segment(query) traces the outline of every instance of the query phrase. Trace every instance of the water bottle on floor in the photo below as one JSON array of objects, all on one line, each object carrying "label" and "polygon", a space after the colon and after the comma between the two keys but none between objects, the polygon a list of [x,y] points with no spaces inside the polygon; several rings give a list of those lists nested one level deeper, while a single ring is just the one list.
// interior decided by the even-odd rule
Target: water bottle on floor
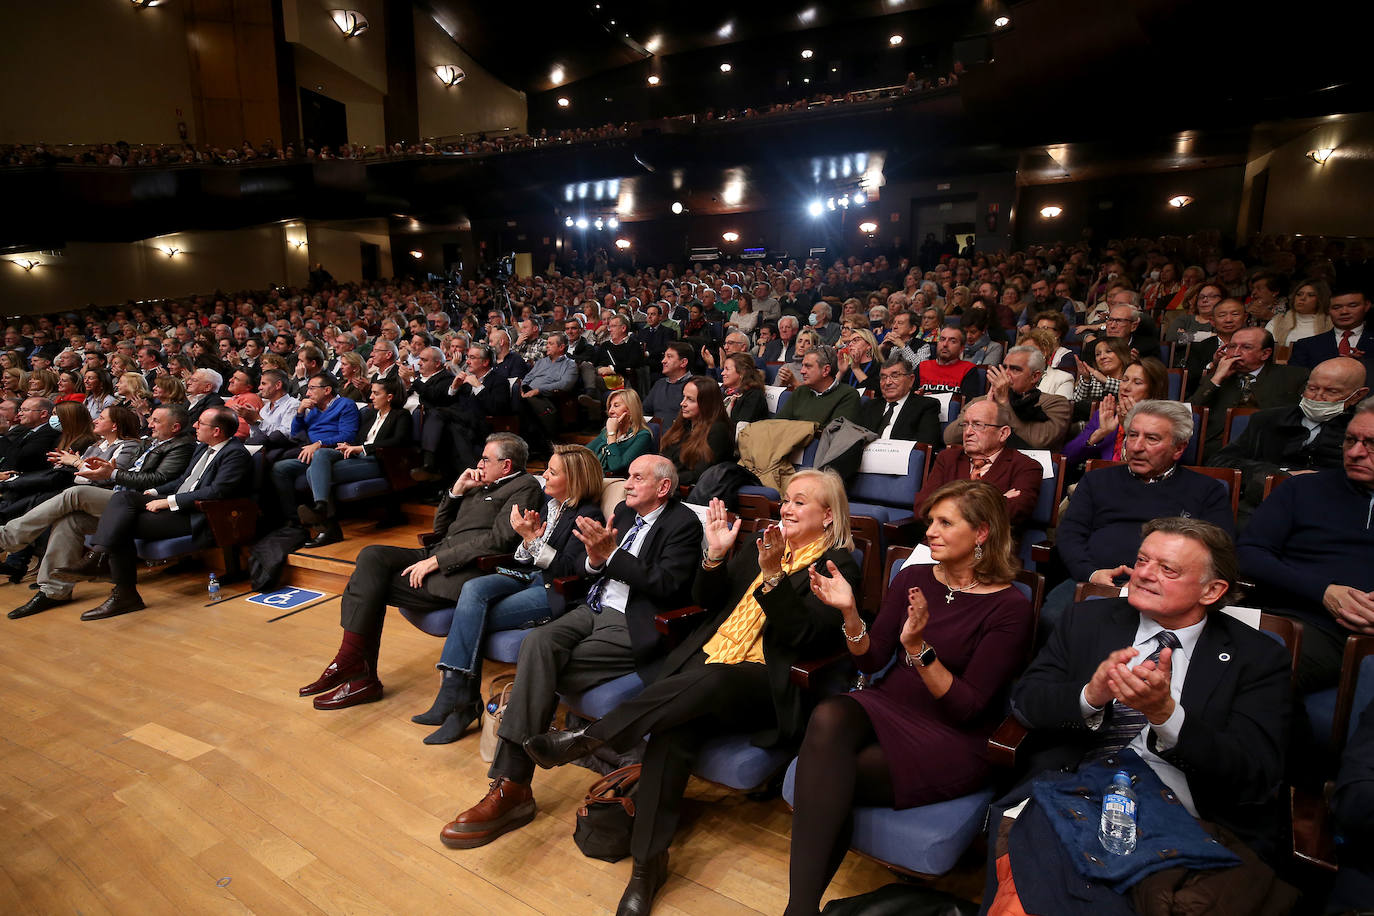
[{"label": "water bottle on floor", "polygon": [[221,600],[221,595],[220,584],[215,573],[209,573],[208,591],[209,601],[213,603]]},{"label": "water bottle on floor", "polygon": [[1126,771],[1118,771],[1113,778],[1112,783],[1103,796],[1099,835],[1102,846],[1110,853],[1121,855],[1130,854],[1135,850],[1137,841],[1136,797],[1131,787],[1131,778]]}]

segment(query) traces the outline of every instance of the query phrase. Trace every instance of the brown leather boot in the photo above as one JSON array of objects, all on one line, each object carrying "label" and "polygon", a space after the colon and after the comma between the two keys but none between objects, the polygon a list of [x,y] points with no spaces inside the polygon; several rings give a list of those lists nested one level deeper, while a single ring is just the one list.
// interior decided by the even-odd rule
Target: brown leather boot
[{"label": "brown leather boot", "polygon": [[478,804],[461,813],[441,830],[441,841],[450,848],[475,848],[489,843],[501,835],[528,824],[535,817],[536,805],[529,785],[514,782],[504,777],[497,777],[492,782],[488,793]]}]

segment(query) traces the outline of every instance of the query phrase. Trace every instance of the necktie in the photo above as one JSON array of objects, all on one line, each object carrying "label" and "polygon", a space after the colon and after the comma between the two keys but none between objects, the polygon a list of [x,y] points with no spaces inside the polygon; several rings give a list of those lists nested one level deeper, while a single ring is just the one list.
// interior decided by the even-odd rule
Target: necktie
[{"label": "necktie", "polygon": [[[1106,757],[1129,745],[1145,726],[1147,721],[1144,713],[1113,700],[1107,707],[1105,721],[1097,733],[1094,746],[1088,757],[1093,758]],[[1164,647],[1177,650],[1181,645],[1176,635],[1168,630],[1163,630],[1154,637],[1157,645],[1146,661],[1157,662]]]},{"label": "necktie", "polygon": [[975,480],[980,480],[990,462],[987,458],[970,458],[971,470],[970,479]]},{"label": "necktie", "polygon": [[211,449],[207,447],[202,453],[192,470],[178,489],[177,494],[188,492],[197,486],[212,456]]},{"label": "necktie", "polygon": [[1247,406],[1254,404],[1255,400],[1253,392],[1253,385],[1256,378],[1248,373],[1244,373],[1239,377],[1240,393],[1240,405]]},{"label": "necktie", "polygon": [[1338,347],[1338,355],[1344,357],[1348,357],[1352,351],[1351,342],[1352,332],[1346,329],[1342,334]]},{"label": "necktie", "polygon": [[884,411],[882,418],[882,424],[879,431],[880,437],[887,429],[892,421],[895,410],[895,402],[889,402]]},{"label": "necktie", "polygon": [[[600,613],[602,609],[602,602],[605,589],[609,578],[604,573],[589,590],[585,604],[595,613]],[[627,550],[633,546],[638,534],[646,523],[645,518],[637,516],[635,523],[620,544],[618,549]]]}]

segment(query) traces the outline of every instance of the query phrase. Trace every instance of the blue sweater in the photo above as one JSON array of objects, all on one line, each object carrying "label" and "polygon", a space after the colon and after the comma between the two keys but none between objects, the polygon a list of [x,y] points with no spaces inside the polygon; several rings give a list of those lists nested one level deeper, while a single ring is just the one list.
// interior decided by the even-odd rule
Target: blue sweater
[{"label": "blue sweater", "polygon": [[323,411],[313,407],[295,417],[292,423],[292,437],[306,436],[310,443],[321,442],[327,447],[333,447],[340,442],[356,444],[359,430],[359,412],[355,403],[347,398],[335,396]]},{"label": "blue sweater", "polygon": [[1322,606],[1324,590],[1334,582],[1367,591],[1374,590],[1374,534],[1370,519],[1374,508],[1374,492],[1349,482],[1344,470],[1331,469],[1293,477],[1274,490],[1258,507],[1237,547],[1242,574],[1259,585],[1259,602],[1265,607],[1292,611],[1308,622],[1336,635],[1349,635]]},{"label": "blue sweater", "polygon": [[1061,519],[1056,538],[1057,550],[1075,581],[1086,581],[1094,570],[1133,565],[1141,542],[1141,527],[1144,522],[1161,517],[1189,516],[1211,522],[1234,534],[1234,522],[1229,495],[1224,485],[1214,479],[1179,466],[1167,479],[1148,484],[1132,475],[1124,465],[1115,465],[1086,474],[1074,492],[1067,511]]}]

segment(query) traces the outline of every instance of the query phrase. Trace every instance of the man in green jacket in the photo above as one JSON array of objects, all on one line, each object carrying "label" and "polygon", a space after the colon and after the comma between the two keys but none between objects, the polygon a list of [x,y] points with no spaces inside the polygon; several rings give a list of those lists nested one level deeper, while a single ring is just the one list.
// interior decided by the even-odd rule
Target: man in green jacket
[{"label": "man in green jacket", "polygon": [[837,380],[838,359],[836,350],[829,346],[819,346],[806,353],[801,364],[801,384],[794,391],[791,397],[776,414],[776,419],[811,421],[824,428],[835,416],[856,420],[860,405],[860,397],[856,389]]}]

